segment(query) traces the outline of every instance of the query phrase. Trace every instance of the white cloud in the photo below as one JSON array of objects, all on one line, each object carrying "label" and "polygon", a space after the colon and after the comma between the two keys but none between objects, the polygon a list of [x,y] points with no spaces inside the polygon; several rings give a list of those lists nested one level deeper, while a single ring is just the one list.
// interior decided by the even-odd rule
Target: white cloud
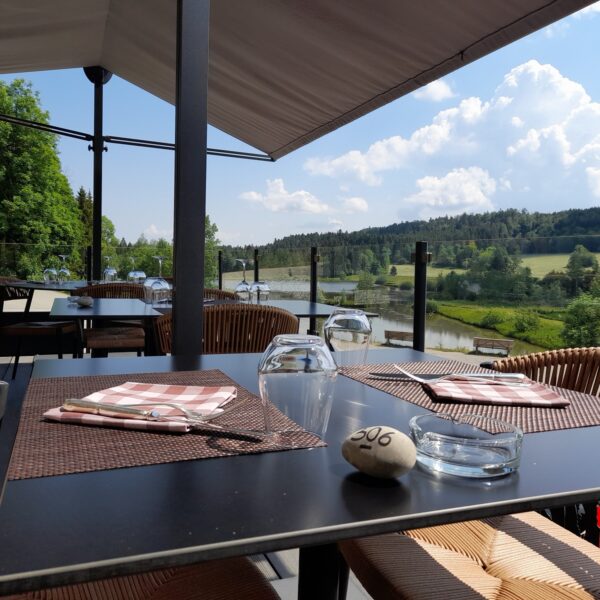
[{"label": "white cloud", "polygon": [[455,94],[447,83],[442,80],[436,80],[417,90],[413,93],[415,98],[429,101],[438,102],[455,97]]},{"label": "white cloud", "polygon": [[361,197],[351,197],[343,200],[342,204],[344,211],[350,213],[363,212],[368,212],[369,208],[367,201]]},{"label": "white cloud", "polygon": [[171,240],[173,237],[173,231],[170,229],[162,229],[158,228],[155,224],[150,224],[145,230],[144,228],[143,235],[149,240],[156,240],[161,239]]},{"label": "white cloud", "polygon": [[288,192],[285,188],[283,179],[277,179],[273,180],[267,180],[267,190],[265,194],[254,191],[249,191],[241,194],[239,198],[259,204],[268,210],[274,212],[295,212],[314,213],[318,214],[327,212],[330,210],[328,205],[324,203],[308,191],[300,190],[293,192]]},{"label": "white cloud", "polygon": [[337,229],[341,229],[343,225],[343,221],[342,221],[338,219],[330,219],[329,221],[329,225],[333,228],[337,230]]},{"label": "white cloud", "polygon": [[454,215],[469,212],[479,213],[494,210],[490,197],[496,192],[496,182],[486,171],[478,167],[454,169],[442,177],[427,176],[417,180],[416,184],[419,189],[417,193],[407,197],[403,200],[419,207],[419,217],[424,218],[430,218],[442,215]]},{"label": "white cloud", "polygon": [[566,20],[562,20],[551,24],[543,30],[545,37],[550,39],[557,38],[561,38],[566,36],[567,32],[570,28],[570,24]]},{"label": "white cloud", "polygon": [[595,169],[600,169],[600,103],[593,100],[581,84],[564,76],[554,66],[530,60],[508,71],[494,91],[487,96],[466,98],[439,112],[427,123],[406,135],[394,135],[394,123],[390,122],[391,136],[373,143],[364,149],[355,149],[336,157],[314,157],[305,163],[305,169],[311,174],[345,178],[344,183],[352,176],[364,185],[380,185],[388,178],[401,195],[410,196],[409,186],[425,175],[443,179],[447,173],[469,166],[477,166],[488,172],[498,184],[493,203],[498,207],[525,206],[529,209],[546,211],[563,209],[567,202],[570,206],[589,206],[595,185]]},{"label": "white cloud", "polygon": [[587,174],[589,187],[593,195],[600,198],[600,168],[589,167],[585,169]]},{"label": "white cloud", "polygon": [[593,16],[598,13],[600,13],[600,1],[590,5],[584,8],[572,15],[576,18],[589,17]]}]

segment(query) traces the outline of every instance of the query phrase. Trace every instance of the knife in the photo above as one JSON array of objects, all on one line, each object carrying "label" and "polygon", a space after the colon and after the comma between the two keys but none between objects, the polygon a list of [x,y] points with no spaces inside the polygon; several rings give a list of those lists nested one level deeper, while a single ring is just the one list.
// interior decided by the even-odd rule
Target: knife
[{"label": "knife", "polygon": [[[415,376],[424,379],[438,379],[443,377],[456,376],[474,377],[481,379],[494,381],[495,380],[500,380],[512,382],[521,382],[525,379],[525,375],[520,373],[463,373],[425,374],[415,374]],[[409,377],[397,371],[393,372],[369,372],[370,376],[386,378],[390,378],[409,381],[414,381]]]}]

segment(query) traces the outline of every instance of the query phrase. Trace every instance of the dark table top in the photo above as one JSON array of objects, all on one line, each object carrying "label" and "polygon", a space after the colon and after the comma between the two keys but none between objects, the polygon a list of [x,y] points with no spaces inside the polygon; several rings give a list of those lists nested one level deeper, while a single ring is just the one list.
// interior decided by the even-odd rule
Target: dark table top
[{"label": "dark table top", "polygon": [[[283,299],[277,300],[260,301],[261,305],[278,307],[287,310],[299,318],[326,318],[338,307],[332,305],[304,300],[290,300]],[[172,308],[171,304],[165,303],[155,308],[162,312],[169,312]],[[218,300],[214,302],[207,302],[207,306],[213,304],[228,303],[232,301]],[[377,317],[378,313],[369,312],[365,311],[368,317]]]},{"label": "dark table top", "polygon": [[151,305],[144,302],[138,299],[118,299],[94,298],[92,307],[80,307],[79,305],[70,303],[67,298],[56,298],[53,302],[52,308],[50,312],[50,318],[55,319],[136,319],[159,317],[161,313],[153,309]]},{"label": "dark table top", "polygon": [[84,280],[68,280],[70,281],[60,282],[46,283],[42,281],[24,281],[8,282],[1,285],[24,289],[35,290],[67,291],[72,291],[87,286],[87,282]]},{"label": "dark table top", "polygon": [[[337,540],[587,500],[600,496],[600,472],[596,461],[600,426],[526,435],[519,472],[494,480],[471,480],[450,476],[429,474],[418,468],[396,480],[378,481],[361,476],[341,457],[340,446],[345,436],[364,426],[387,424],[406,432],[410,417],[427,411],[340,375],[337,382],[334,403],[326,439],[328,447],[191,461],[7,482],[0,508],[0,593],[143,570],[153,567],[333,542]],[[34,378],[218,368],[256,394],[258,355],[216,355],[200,357],[158,357],[36,361]],[[408,349],[370,351],[369,362],[430,360],[434,358]],[[11,433],[0,430],[0,443]]]}]

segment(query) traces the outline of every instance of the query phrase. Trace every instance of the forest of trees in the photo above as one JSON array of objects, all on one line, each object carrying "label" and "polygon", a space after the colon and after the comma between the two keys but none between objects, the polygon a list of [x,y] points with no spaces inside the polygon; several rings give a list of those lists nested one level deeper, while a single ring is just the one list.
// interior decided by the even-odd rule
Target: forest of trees
[{"label": "forest of trees", "polygon": [[[60,266],[59,254],[68,255],[67,266],[75,277],[84,277],[86,249],[92,243],[92,225],[93,199],[89,191],[82,188],[74,195],[66,176],[62,173],[57,147],[57,137],[53,134],[0,121],[0,274],[17,276],[23,278],[40,278],[45,267]],[[107,216],[102,216],[102,253],[123,279],[132,268],[143,270],[150,275],[158,274],[157,254],[165,257],[162,269],[163,275],[172,275],[172,242],[167,240],[149,241],[142,236],[134,243],[116,237],[114,225]],[[10,83],[0,82],[0,113],[42,123],[49,123],[49,114],[41,108],[39,96],[26,81],[17,79]],[[212,282],[217,277],[217,228],[207,216],[205,225],[206,247],[205,279]]]},{"label": "forest of trees", "polygon": [[[433,255],[433,266],[467,269],[475,253],[491,246],[505,249],[509,255],[528,254],[571,253],[577,245],[583,245],[592,252],[600,252],[600,207],[584,209],[574,209],[552,213],[530,213],[526,210],[512,209],[482,214],[465,214],[453,217],[441,217],[427,221],[404,222],[385,227],[369,228],[354,232],[319,233],[288,236],[258,248],[262,267],[291,266],[308,264],[308,248],[318,246],[321,257],[322,277],[337,277],[354,274],[365,270],[374,274],[384,273],[390,264],[408,264],[417,240],[426,240]],[[234,258],[252,256],[253,248],[225,246],[223,250],[225,271],[239,269]]]}]

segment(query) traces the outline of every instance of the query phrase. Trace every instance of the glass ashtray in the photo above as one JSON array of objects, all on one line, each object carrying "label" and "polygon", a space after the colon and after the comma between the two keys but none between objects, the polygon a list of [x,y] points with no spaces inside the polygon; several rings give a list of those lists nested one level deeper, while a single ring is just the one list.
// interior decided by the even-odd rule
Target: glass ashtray
[{"label": "glass ashtray", "polygon": [[497,419],[471,414],[456,417],[443,413],[415,416],[409,421],[410,432],[417,449],[417,462],[430,471],[473,478],[487,478],[501,476],[516,471],[519,467],[523,434],[519,428],[511,424]]}]

